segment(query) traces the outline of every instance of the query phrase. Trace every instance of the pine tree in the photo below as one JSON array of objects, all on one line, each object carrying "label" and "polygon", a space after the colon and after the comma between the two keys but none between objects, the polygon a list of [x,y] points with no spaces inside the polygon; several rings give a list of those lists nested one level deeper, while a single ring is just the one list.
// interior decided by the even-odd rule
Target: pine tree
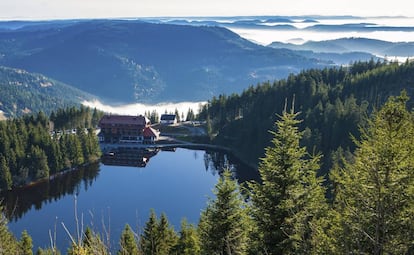
[{"label": "pine tree", "polygon": [[10,190],[12,186],[12,179],[9,167],[5,158],[1,153],[0,155],[0,190]]},{"label": "pine tree", "polygon": [[272,142],[273,146],[266,148],[266,153],[259,166],[259,171],[263,184],[255,183],[251,184],[252,213],[258,232],[256,236],[258,242],[255,249],[260,249],[263,254],[309,254],[313,248],[312,235],[313,229],[327,207],[324,197],[324,190],[321,185],[322,180],[316,177],[316,173],[319,168],[319,156],[311,156],[306,152],[306,148],[299,145],[302,135],[297,126],[300,122],[297,118],[298,113],[284,111],[280,119],[276,122],[277,132],[271,132],[274,136]]},{"label": "pine tree", "polygon": [[28,234],[26,230],[25,229],[22,233],[21,239],[19,243],[21,252],[21,255],[33,255],[33,251],[32,250],[33,246],[32,243],[32,239]]},{"label": "pine tree", "polygon": [[191,224],[188,224],[188,223],[184,218],[181,222],[181,229],[179,235],[179,239],[177,244],[175,248],[175,254],[186,255],[196,255],[200,254],[201,249],[200,247],[200,243],[196,228]]},{"label": "pine tree", "polygon": [[193,110],[190,108],[189,107],[187,114],[186,121],[192,121],[196,118],[195,117]]},{"label": "pine tree", "polygon": [[2,208],[0,206],[0,255],[20,255],[20,252],[19,245],[16,239],[13,235],[8,229],[7,225],[7,221],[5,217],[2,212]]},{"label": "pine tree", "polygon": [[414,250],[414,188],[414,123],[413,114],[406,109],[407,96],[404,91],[398,98],[391,97],[383,107],[373,117],[368,123],[367,128],[361,130],[362,135],[360,141],[356,142],[357,146],[353,162],[345,162],[344,167],[339,167],[332,172],[332,178],[334,185],[334,207],[337,214],[335,230],[331,238],[336,241],[335,245],[340,253],[357,254],[412,254]]},{"label": "pine tree", "polygon": [[157,232],[158,220],[154,210],[151,210],[149,219],[148,220],[145,225],[145,227],[140,239],[140,245],[141,249],[145,255],[156,255],[157,253],[158,242],[157,237]]},{"label": "pine tree", "polygon": [[153,110],[150,115],[150,118],[149,118],[152,124],[158,123],[159,121],[159,115],[157,111],[155,110]]},{"label": "pine tree", "polygon": [[126,224],[124,229],[121,235],[120,242],[120,250],[118,251],[118,255],[139,255],[138,248],[133,232],[128,224]]},{"label": "pine tree", "polygon": [[29,168],[29,176],[32,180],[36,180],[49,177],[49,168],[47,159],[47,155],[43,149],[36,145],[32,145],[31,147],[29,156],[30,162],[28,162]]},{"label": "pine tree", "polygon": [[231,171],[225,170],[215,187],[214,192],[216,196],[215,200],[210,201],[206,209],[202,212],[199,226],[199,230],[202,254],[246,254],[248,239],[248,222],[246,206],[241,196],[237,182],[231,179]]},{"label": "pine tree", "polygon": [[166,216],[165,213],[162,213],[157,227],[157,238],[159,243],[157,249],[157,254],[169,254],[170,250],[176,245],[178,238],[174,230],[170,225]]},{"label": "pine tree", "polygon": [[[88,227],[87,227],[83,235],[82,241],[80,245],[78,245],[77,250],[78,252],[82,251],[89,255],[93,255],[98,254],[103,255],[110,254],[108,247],[104,244],[99,235],[95,233]],[[73,253],[71,254],[75,254],[77,253]],[[73,252],[74,250],[70,251]]]}]

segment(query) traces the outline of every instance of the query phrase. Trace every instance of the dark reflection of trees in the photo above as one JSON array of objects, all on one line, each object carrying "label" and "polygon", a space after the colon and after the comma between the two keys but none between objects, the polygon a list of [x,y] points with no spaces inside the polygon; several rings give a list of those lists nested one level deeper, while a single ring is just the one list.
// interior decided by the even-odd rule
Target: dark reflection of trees
[{"label": "dark reflection of trees", "polygon": [[[3,205],[5,214],[10,221],[16,221],[19,219],[33,207],[37,210],[40,210],[44,204],[58,200],[67,195],[71,195],[79,193],[83,184],[85,191],[91,186],[96,179],[99,173],[99,164],[92,164],[73,171],[62,174],[49,181],[44,181],[31,186],[16,189],[12,191],[4,192],[0,193],[0,201]],[[244,164],[235,157],[230,154],[219,151],[207,151],[204,155],[204,160],[206,171],[210,171],[213,175],[222,174],[224,168],[229,168],[233,173],[235,178],[241,183],[251,180],[259,180],[259,176],[257,170]],[[117,157],[112,156],[105,161],[105,155],[102,159],[102,162],[108,164],[131,165],[144,167],[150,158],[157,154],[158,151],[147,151],[134,154],[134,158],[126,157],[120,157],[120,155],[130,155],[125,152],[119,153]],[[176,151],[171,148],[170,151]]]},{"label": "dark reflection of trees", "polygon": [[58,200],[64,196],[79,193],[82,184],[84,185],[84,189],[87,190],[96,179],[99,173],[99,164],[96,163],[65,173],[54,178],[53,180],[40,182],[34,185],[22,188],[18,188],[12,191],[4,192],[0,194],[0,198],[4,207],[7,218],[11,221],[16,221],[20,218],[33,207],[37,210],[40,210],[43,204]]},{"label": "dark reflection of trees", "polygon": [[239,183],[244,183],[247,181],[254,180],[259,181],[260,179],[257,169],[256,169],[245,164],[231,154],[221,151],[207,151],[204,155],[204,160],[206,171],[211,171],[213,175],[217,174],[221,175],[224,169],[228,168],[233,172],[233,176],[237,179]]}]

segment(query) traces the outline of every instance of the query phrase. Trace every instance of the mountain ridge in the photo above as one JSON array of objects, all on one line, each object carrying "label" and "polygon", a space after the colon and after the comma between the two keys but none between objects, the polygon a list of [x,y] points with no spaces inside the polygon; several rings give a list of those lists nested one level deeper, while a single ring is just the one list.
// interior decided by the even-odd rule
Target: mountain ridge
[{"label": "mountain ridge", "polygon": [[131,102],[152,103],[167,101],[196,101],[205,100],[216,94],[239,92],[248,86],[266,80],[281,78],[292,72],[297,72],[304,69],[328,65],[329,62],[306,58],[290,50],[272,49],[251,42],[225,28],[214,26],[193,26],[149,23],[141,21],[109,20],[87,20],[63,26],[58,24],[55,28],[28,30],[16,30],[0,33],[0,64],[40,73],[72,85],[87,92],[97,95],[108,102],[133,103]]},{"label": "mountain ridge", "polygon": [[87,100],[93,100],[95,97],[61,82],[49,78],[43,75],[35,73],[30,73],[24,70],[0,66],[0,117],[1,119],[20,116],[29,113],[35,113],[41,111],[48,113],[58,108],[63,108],[69,106],[78,105]]},{"label": "mountain ridge", "polygon": [[318,41],[309,41],[299,45],[290,43],[274,42],[268,45],[269,47],[278,48],[284,48],[294,50],[308,50],[319,53],[322,52],[337,53],[339,54],[355,52],[363,52],[383,56],[412,56],[414,53],[414,42],[390,42],[381,40],[355,37],[350,37],[348,38],[343,38],[330,40]]}]

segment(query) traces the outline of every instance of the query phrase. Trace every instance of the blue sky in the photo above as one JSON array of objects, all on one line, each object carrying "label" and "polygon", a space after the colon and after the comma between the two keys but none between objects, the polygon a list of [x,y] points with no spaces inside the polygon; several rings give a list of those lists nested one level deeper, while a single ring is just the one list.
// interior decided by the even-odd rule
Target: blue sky
[{"label": "blue sky", "polygon": [[384,16],[394,16],[401,15],[414,17],[414,10],[412,0],[394,0],[390,1],[378,0],[283,0],[256,0],[252,1],[236,0],[0,0],[0,19],[40,19],[69,18],[118,17],[149,17],[172,16],[220,16],[253,15],[307,15],[311,14],[328,15]]}]

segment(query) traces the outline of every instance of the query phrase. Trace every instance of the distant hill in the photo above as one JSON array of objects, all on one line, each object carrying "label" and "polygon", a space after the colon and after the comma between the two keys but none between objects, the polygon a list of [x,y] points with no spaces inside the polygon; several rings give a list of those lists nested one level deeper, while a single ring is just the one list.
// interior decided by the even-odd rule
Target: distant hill
[{"label": "distant hill", "polygon": [[106,101],[123,103],[138,102],[152,103],[169,101],[173,102],[206,100],[215,94],[239,92],[248,86],[266,80],[272,80],[286,77],[287,74],[305,69],[326,66],[328,62],[307,58],[285,49],[275,49],[257,45],[224,28],[208,26],[195,26],[147,23],[141,21],[111,20],[86,20],[88,21],[56,22],[37,23],[16,28],[21,23],[13,24],[15,29],[6,29],[0,33],[0,64],[41,73],[98,96]]},{"label": "distant hill", "polygon": [[23,114],[41,111],[48,113],[52,110],[72,105],[78,105],[84,100],[90,100],[94,98],[92,96],[79,90],[62,83],[39,74],[30,73],[20,69],[16,69],[0,66],[0,120],[4,114],[7,117],[15,117]]},{"label": "distant hill", "polygon": [[325,53],[335,53],[340,54],[356,52],[362,52],[382,56],[393,56],[412,57],[414,54],[414,42],[391,42],[379,40],[363,38],[343,38],[339,39],[322,41],[310,41],[300,45],[287,43],[275,42],[271,43],[269,46],[273,48],[284,49],[311,51],[318,53],[322,52]]}]

